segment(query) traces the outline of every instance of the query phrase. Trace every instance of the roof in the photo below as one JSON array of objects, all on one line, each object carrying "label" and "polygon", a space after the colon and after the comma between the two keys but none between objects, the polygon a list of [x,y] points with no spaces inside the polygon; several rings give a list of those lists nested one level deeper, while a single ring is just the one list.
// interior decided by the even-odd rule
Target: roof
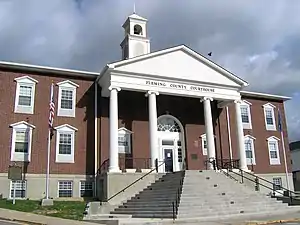
[{"label": "roof", "polygon": [[130,15],[129,18],[136,19],[140,20],[147,21],[147,19],[138,15],[135,13],[134,13]]},{"label": "roof", "polygon": [[55,74],[62,74],[66,75],[75,76],[88,77],[95,78],[100,75],[98,74],[100,73],[92,72],[77,70],[67,69],[51,67],[34,65],[29,64],[25,64],[12,62],[0,61],[0,70],[1,68],[8,69],[19,70],[31,72],[39,72],[46,73],[44,72]]},{"label": "roof", "polygon": [[105,68],[101,71],[100,76],[101,77],[105,74],[108,69],[113,69],[117,67],[119,67],[123,65],[129,64],[143,60],[158,56],[181,50],[201,61],[209,66],[213,67],[216,70],[222,74],[233,80],[238,83],[242,86],[248,86],[248,83],[234,74],[207,58],[188,47],[184,45],[178,45],[180,46],[175,46],[173,47],[142,55],[128,59],[124,60],[122,60],[109,64],[107,64]]},{"label": "roof", "polygon": [[290,98],[292,97],[277,95],[266,93],[255,92],[247,91],[240,91],[241,94],[245,96],[256,97],[266,98],[267,99],[282,100],[284,101],[292,99]]}]

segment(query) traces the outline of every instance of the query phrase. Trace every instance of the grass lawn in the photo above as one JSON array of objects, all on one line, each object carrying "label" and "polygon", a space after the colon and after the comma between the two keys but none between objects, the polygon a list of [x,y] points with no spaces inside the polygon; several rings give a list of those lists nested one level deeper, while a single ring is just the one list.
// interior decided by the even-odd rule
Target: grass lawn
[{"label": "grass lawn", "polygon": [[73,201],[54,201],[54,205],[53,206],[43,207],[40,205],[40,201],[26,200],[16,200],[16,204],[14,205],[12,204],[12,200],[1,199],[0,202],[0,208],[2,208],[20,211],[24,212],[28,212],[43,215],[57,217],[68,219],[78,220],[82,220],[85,207],[86,203],[85,202]]}]

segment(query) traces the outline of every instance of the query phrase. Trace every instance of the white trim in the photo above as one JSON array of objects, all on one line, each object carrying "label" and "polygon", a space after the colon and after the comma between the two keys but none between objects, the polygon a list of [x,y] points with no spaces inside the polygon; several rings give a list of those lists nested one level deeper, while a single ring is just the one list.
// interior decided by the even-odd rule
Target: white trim
[{"label": "white trim", "polygon": [[[15,180],[18,182],[24,182],[25,184],[24,183],[25,191],[25,196],[22,198],[15,197],[17,198],[15,199],[26,199],[27,197],[27,180]],[[12,190],[12,186],[13,180],[10,180],[9,191],[8,199],[13,199],[13,196],[11,194]],[[17,189],[16,190],[17,192]]]},{"label": "white trim", "polygon": [[[267,103],[263,105],[264,115],[265,124],[266,130],[272,131],[276,131],[277,129],[277,127],[275,115],[274,108],[276,108],[276,106],[270,103]],[[267,110],[271,110],[272,115],[272,119],[273,123],[272,125],[267,124],[266,111]]]},{"label": "white trim", "polygon": [[65,74],[83,76],[90,76],[95,77],[99,76],[99,73],[97,72],[90,72],[86,71],[74,70],[60,68],[43,66],[34,65],[17,63],[13,62],[0,61],[0,67],[4,68],[21,69],[27,71],[46,72],[51,72],[55,74]]},{"label": "white trim", "polygon": [[[252,129],[252,122],[251,111],[251,107],[249,107],[253,104],[245,100],[242,100],[241,104],[240,105],[241,110],[243,106],[244,107],[248,108],[247,109],[248,117],[249,122],[247,123],[242,121],[243,127],[243,129]],[[241,111],[241,115],[242,117],[242,113]]]},{"label": "white trim", "polygon": [[[32,114],[34,113],[35,95],[36,83],[37,85],[38,81],[28,76],[24,76],[13,79],[17,82],[15,96],[15,101],[14,112],[17,113],[21,113]],[[31,88],[30,105],[30,106],[23,105],[19,105],[20,90],[21,86],[25,86],[26,87]]]},{"label": "white trim", "polygon": [[73,86],[78,88],[79,86],[79,85],[69,80],[67,80],[57,83],[58,86],[67,87],[73,87]]},{"label": "white trim", "polygon": [[[158,133],[158,138],[159,152],[158,156],[160,162],[164,160],[164,148],[167,147],[172,147],[173,149],[173,170],[176,171],[180,171],[186,168],[186,163],[187,159],[185,143],[185,131],[183,126],[181,122],[175,117],[169,114],[163,114],[158,117],[157,120],[158,121],[165,117],[170,118],[175,121],[178,125],[180,129],[180,132],[159,131],[157,131]],[[174,141],[174,145],[172,146],[162,145],[162,141],[164,141],[165,140],[170,140]],[[182,156],[182,161],[178,163],[178,148],[182,149],[181,150]],[[159,168],[159,172],[163,172],[165,171],[165,167],[163,166]],[[178,141],[180,141],[182,146],[178,146]]]},{"label": "white trim", "polygon": [[13,124],[8,125],[13,128],[16,127],[23,125],[27,126],[31,128],[35,128],[35,126],[31,124],[27,123],[29,122],[23,121],[18,122]]},{"label": "white trim", "polygon": [[[254,141],[256,138],[250,135],[245,135],[244,138],[244,147],[247,141],[248,143],[248,140],[251,146],[252,158],[251,160],[251,158],[247,158],[247,154],[246,157],[247,165],[256,165],[255,148]],[[245,147],[245,151],[246,153],[246,149]]]},{"label": "white trim", "polygon": [[[122,127],[118,129],[118,139],[121,138],[125,138],[126,142],[127,140],[128,146],[123,146],[118,144],[118,152],[120,153],[124,153],[128,154],[131,153],[131,135],[133,132],[129,130],[124,127]],[[127,151],[126,149],[127,147]]]},{"label": "white trim", "polygon": [[[79,85],[74,83],[74,82],[67,80],[62,82],[57,83],[58,87],[59,85],[58,96],[58,105],[57,116],[74,117],[75,117],[76,107],[76,99],[77,93],[76,89],[80,86]],[[61,104],[62,92],[63,90],[70,91],[72,91],[72,109],[65,109],[61,108]]]},{"label": "white trim", "polygon": [[[189,54],[193,57],[202,62],[215,69],[222,74],[230,79],[231,79],[238,83],[239,85],[244,86],[248,86],[248,83],[230,72],[226,70],[220,66],[196,52],[184,45],[181,45],[157,51],[152,53],[146,54],[132,58],[125,60],[119,61],[108,65],[116,68],[120,66],[128,64],[147,59],[158,56],[163,55],[180,50]],[[101,76],[105,75],[101,73],[107,71],[105,70],[101,72],[100,76]]]},{"label": "white trim", "polygon": [[[35,127],[35,126],[24,121],[21,121],[10,125],[11,128],[13,128],[12,132],[11,147],[11,161],[16,161],[29,162],[31,161],[32,143],[32,131]],[[28,132],[28,153],[23,153],[17,152],[16,154],[15,150],[16,134],[19,131],[24,131]]]},{"label": "white trim", "polygon": [[61,129],[66,128],[76,131],[78,131],[78,129],[68,124],[62,124],[64,125],[60,125],[53,128],[56,130],[57,130]]},{"label": "white trim", "polygon": [[37,80],[26,75],[27,76],[18,77],[14,79],[14,81],[21,82],[23,81],[21,80],[30,80],[31,82],[29,83],[38,83],[38,81]]},{"label": "white trim", "polygon": [[284,100],[288,100],[292,99],[291,97],[278,95],[271,94],[265,93],[256,92],[246,91],[240,91],[241,94],[245,96],[263,97],[265,98],[274,99]]},{"label": "white trim", "polygon": [[206,134],[203,134],[200,136],[201,138],[202,154],[206,156],[207,156],[207,148],[208,147],[204,148],[204,141],[206,141],[206,146],[207,144]]},{"label": "white trim", "polygon": [[[60,198],[70,198],[74,197],[74,184],[73,180],[58,180],[57,183],[57,197]],[[59,183],[62,182],[71,182],[71,190],[72,192],[71,197],[60,197],[59,194],[59,189],[60,191],[59,187]],[[70,190],[68,189],[60,189],[63,190]]]},{"label": "white trim", "polygon": [[[267,138],[267,142],[268,148],[269,159],[270,165],[278,165],[282,164],[280,162],[279,145],[278,141],[280,140],[280,139],[274,136],[270,136],[272,137]],[[274,142],[275,144],[276,151],[277,157],[278,158],[271,158],[270,149],[270,142]]]},{"label": "white trim", "polygon": [[[79,130],[78,129],[67,124],[62,125],[54,128],[57,131],[56,138],[56,163],[74,163],[75,161],[74,156],[75,158],[75,131]],[[71,154],[59,154],[59,150],[60,136],[62,134],[70,134],[71,136]]]}]

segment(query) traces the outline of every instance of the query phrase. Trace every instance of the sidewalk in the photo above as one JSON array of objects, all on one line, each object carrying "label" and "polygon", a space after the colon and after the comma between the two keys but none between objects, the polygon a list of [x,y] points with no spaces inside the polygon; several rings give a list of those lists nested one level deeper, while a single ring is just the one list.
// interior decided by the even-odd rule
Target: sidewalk
[{"label": "sidewalk", "polygon": [[[54,217],[51,217],[40,215],[29,213],[22,212],[18,211],[4,209],[0,208],[0,219],[2,220],[13,221],[22,223],[26,224],[39,225],[95,225],[95,223],[85,222],[80,221],[63,219]],[[100,223],[96,223],[100,225],[102,225]]]},{"label": "sidewalk", "polygon": [[[238,218],[221,218],[221,217],[213,219],[193,221],[194,222],[182,221],[175,221],[175,224],[182,224],[187,225],[191,224],[204,225],[254,225],[271,224],[283,222],[287,222],[300,221],[300,212],[299,208],[291,212],[284,212],[280,215],[253,215],[248,217]],[[70,220],[53,217],[46,216],[10,210],[0,208],[0,220],[13,221],[25,224],[38,225],[89,225],[102,224],[100,223],[84,222],[82,221]],[[173,224],[173,222],[167,223],[162,222],[162,221],[155,223],[144,220],[145,221],[141,220],[140,223],[134,222],[129,220],[125,222],[123,219],[124,224]]]}]

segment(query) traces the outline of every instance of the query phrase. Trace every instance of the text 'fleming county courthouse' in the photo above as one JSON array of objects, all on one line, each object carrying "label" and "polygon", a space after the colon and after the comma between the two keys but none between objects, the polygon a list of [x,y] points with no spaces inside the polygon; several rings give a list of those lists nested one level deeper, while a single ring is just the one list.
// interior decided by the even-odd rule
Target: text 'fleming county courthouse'
[{"label": "text 'fleming county courthouse'", "polygon": [[[14,163],[23,167],[24,180],[15,181],[17,198],[42,199],[45,195],[45,180],[47,164],[47,150],[50,86],[54,82],[54,96],[55,108],[54,125],[55,131],[51,143],[50,170],[50,197],[55,199],[68,197],[77,198],[88,196],[99,196],[109,192],[116,186],[124,187],[155,166],[155,158],[160,162],[168,158],[167,163],[159,168],[159,173],[184,170],[212,169],[211,165],[204,162],[209,159],[215,159],[219,162],[235,160],[240,168],[251,171],[279,185],[286,186],[283,152],[280,133],[277,126],[278,120],[278,110],[280,110],[286,146],[288,169],[291,172],[284,104],[289,97],[243,91],[248,83],[189,48],[183,45],[150,53],[150,43],[147,32],[147,20],[133,13],[124,23],[125,37],[121,44],[122,60],[106,65],[100,73],[96,73],[5,62],[0,62],[0,118],[1,124],[0,147],[0,194],[7,198],[12,197],[13,184],[8,178],[8,167]],[[96,178],[106,173],[106,181]]]}]

